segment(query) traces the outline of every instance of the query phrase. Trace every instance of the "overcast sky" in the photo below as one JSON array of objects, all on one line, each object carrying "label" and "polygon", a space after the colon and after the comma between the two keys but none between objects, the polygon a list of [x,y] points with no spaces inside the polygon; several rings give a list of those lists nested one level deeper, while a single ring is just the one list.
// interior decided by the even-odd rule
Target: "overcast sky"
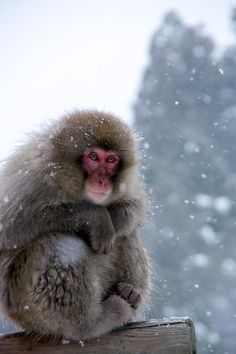
[{"label": "overcast sky", "polygon": [[22,136],[22,132],[32,129],[36,124],[74,108],[95,108],[108,110],[120,116],[128,122],[132,121],[132,107],[139,89],[143,71],[148,62],[148,53],[150,38],[159,25],[165,13],[172,9],[177,10],[184,21],[190,24],[205,24],[204,32],[213,36],[220,50],[233,41],[229,23],[230,10],[236,4],[236,0],[155,0],[98,0],[0,0],[0,154],[0,158],[5,156],[14,142]]}]

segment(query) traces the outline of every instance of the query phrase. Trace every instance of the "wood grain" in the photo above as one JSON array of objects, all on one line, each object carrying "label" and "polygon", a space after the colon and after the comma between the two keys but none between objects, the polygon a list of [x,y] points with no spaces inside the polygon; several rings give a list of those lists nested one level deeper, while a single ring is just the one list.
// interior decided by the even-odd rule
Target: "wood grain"
[{"label": "wood grain", "polygon": [[78,354],[82,353],[99,354],[178,354],[196,354],[196,338],[193,324],[190,319],[182,318],[172,318],[174,319],[157,320],[153,320],[146,322],[133,323],[122,329],[111,333],[98,339],[80,342],[65,341],[40,340],[26,335],[22,332],[0,336],[0,354],[6,354],[11,353],[18,354],[31,353],[52,354],[56,353],[61,354]]}]

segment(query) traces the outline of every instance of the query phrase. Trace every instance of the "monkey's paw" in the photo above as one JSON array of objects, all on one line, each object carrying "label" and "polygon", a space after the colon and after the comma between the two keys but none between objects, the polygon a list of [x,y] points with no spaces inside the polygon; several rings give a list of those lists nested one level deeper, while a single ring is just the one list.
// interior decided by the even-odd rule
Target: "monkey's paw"
[{"label": "monkey's paw", "polygon": [[92,236],[90,240],[91,244],[91,248],[95,253],[100,254],[107,254],[113,249],[115,241],[115,236],[111,236],[108,240],[108,238],[105,239],[101,237],[95,236],[93,238]]},{"label": "monkey's paw", "polygon": [[141,301],[141,297],[140,293],[136,290],[132,284],[124,282],[120,282],[117,286],[117,294],[121,296],[124,299],[135,309],[138,307]]}]

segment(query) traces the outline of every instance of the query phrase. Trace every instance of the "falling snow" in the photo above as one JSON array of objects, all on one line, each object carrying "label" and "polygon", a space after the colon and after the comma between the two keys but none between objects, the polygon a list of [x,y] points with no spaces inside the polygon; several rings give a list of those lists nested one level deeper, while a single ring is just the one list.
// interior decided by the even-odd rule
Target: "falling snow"
[{"label": "falling snow", "polygon": [[199,254],[194,254],[196,255],[191,256],[190,260],[192,264],[200,268],[205,268],[209,265],[210,261],[208,256],[207,255],[202,253],[197,253]]},{"label": "falling snow", "polygon": [[201,193],[200,193],[195,196],[196,205],[200,208],[204,209],[209,208],[213,206],[213,198],[209,195]]},{"label": "falling snow", "polygon": [[[236,106],[235,101],[236,53],[235,42],[231,48],[222,49],[222,54],[218,52],[217,47],[213,50],[214,41],[206,35],[199,26],[191,27],[173,12],[166,15],[161,25],[153,35],[150,47],[149,67],[145,68],[145,72],[134,107],[134,126],[145,137],[143,158],[145,164],[141,171],[146,177],[152,205],[150,215],[142,235],[153,260],[152,267],[154,286],[158,288],[150,303],[152,316],[191,316],[194,320],[199,346],[199,352],[207,354],[214,353],[227,354],[235,352],[236,314],[236,259],[235,255],[236,241],[236,171],[235,158]],[[65,254],[65,244],[59,245],[57,251],[65,266],[71,258],[76,263],[78,253],[83,251],[72,242]],[[25,181],[29,179],[33,165],[30,158],[23,167],[16,163],[15,176]],[[13,207],[16,197],[11,191],[2,188],[1,203],[6,209]],[[51,177],[50,183],[54,183],[57,170],[62,167],[50,161],[47,167],[47,177]],[[78,152],[80,145],[74,136],[68,135],[70,146]],[[17,205],[16,212],[22,216],[25,205],[21,200]],[[129,184],[121,183],[118,187],[122,193],[127,193]],[[2,319],[1,332],[9,332],[9,325]],[[94,132],[93,130],[84,133],[89,145],[89,141]],[[22,308],[26,311],[32,310],[26,303]],[[41,149],[45,144],[43,140],[37,146]],[[3,224],[0,222],[0,231],[3,235]],[[63,339],[62,344],[70,343],[68,339]],[[49,139],[54,139],[54,134],[48,134]],[[79,345],[83,348],[84,342],[79,340]],[[13,253],[17,245],[12,245]],[[10,175],[14,184],[14,176]]]},{"label": "falling snow", "polygon": [[215,198],[214,203],[214,207],[216,211],[220,214],[228,214],[230,212],[232,203],[230,199],[228,197],[224,196],[220,196],[220,197]]},{"label": "falling snow", "polygon": [[206,243],[210,245],[214,245],[218,244],[219,240],[217,236],[217,235],[212,227],[213,226],[207,225],[203,225],[199,231],[199,233],[201,237]]},{"label": "falling snow", "polygon": [[222,273],[228,276],[231,276],[236,277],[236,260],[232,258],[225,258],[221,264],[221,269]]}]

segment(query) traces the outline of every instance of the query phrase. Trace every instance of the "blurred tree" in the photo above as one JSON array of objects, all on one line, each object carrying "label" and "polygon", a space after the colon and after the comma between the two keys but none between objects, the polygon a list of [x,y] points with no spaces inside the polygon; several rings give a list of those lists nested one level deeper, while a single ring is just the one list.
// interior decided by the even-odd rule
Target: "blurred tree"
[{"label": "blurred tree", "polygon": [[153,300],[153,309],[164,316],[175,315],[189,315],[194,318],[201,338],[201,345],[205,353],[213,351],[221,354],[228,349],[225,334],[219,322],[218,316],[228,324],[232,319],[226,314],[225,307],[235,308],[236,300],[229,304],[225,299],[225,289],[231,289],[235,294],[236,288],[229,282],[236,278],[236,264],[233,253],[235,228],[233,202],[236,192],[230,161],[226,159],[220,140],[222,131],[216,134],[223,113],[228,105],[221,93],[229,88],[223,69],[213,59],[213,43],[207,36],[203,35],[201,27],[187,27],[173,11],[166,15],[160,28],[152,38],[150,52],[150,62],[144,74],[142,85],[135,107],[135,126],[145,137],[146,141],[143,146],[151,157],[145,171],[147,181],[151,188],[151,197],[158,210],[145,230],[148,235],[147,243],[151,251],[152,257],[158,265],[157,271],[163,280],[156,283],[160,290]]},{"label": "blurred tree", "polygon": [[[235,99],[236,95],[236,46],[235,44],[228,48],[227,48],[219,64],[221,68],[222,78],[221,84],[218,88],[218,104],[219,120],[215,126],[214,129],[218,141],[224,155],[224,158],[228,160],[233,171],[236,173],[236,166],[235,162],[236,146],[235,142],[236,130],[236,103]],[[236,8],[234,8],[231,15],[232,23],[232,28],[236,36]]]}]

